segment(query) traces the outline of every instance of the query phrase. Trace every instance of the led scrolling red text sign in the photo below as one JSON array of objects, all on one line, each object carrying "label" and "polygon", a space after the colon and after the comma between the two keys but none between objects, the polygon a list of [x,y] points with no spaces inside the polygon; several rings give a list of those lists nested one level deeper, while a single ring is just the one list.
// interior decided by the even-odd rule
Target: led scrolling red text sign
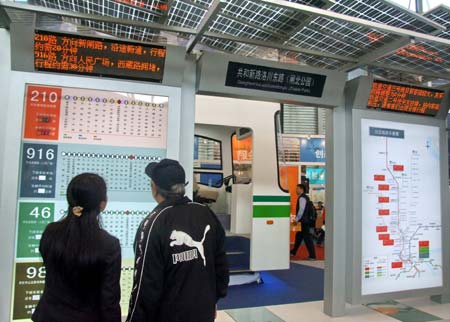
[{"label": "led scrolling red text sign", "polygon": [[423,115],[436,116],[440,108],[445,92],[439,90],[422,88],[414,86],[399,84],[389,82],[374,80],[367,105],[368,108],[408,113]]},{"label": "led scrolling red text sign", "polygon": [[51,33],[36,31],[34,45],[34,65],[36,70],[90,75],[95,76],[103,76],[132,79],[139,79],[157,82],[161,82],[163,78],[166,53],[166,49],[164,46],[142,45],[137,43],[117,41],[106,39]]}]

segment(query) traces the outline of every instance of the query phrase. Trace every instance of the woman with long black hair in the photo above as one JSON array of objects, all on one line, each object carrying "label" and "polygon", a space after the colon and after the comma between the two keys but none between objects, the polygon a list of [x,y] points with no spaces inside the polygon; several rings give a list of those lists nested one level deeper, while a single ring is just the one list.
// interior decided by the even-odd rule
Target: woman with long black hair
[{"label": "woman with long black hair", "polygon": [[46,270],[45,290],[32,318],[36,322],[121,322],[120,297],[121,252],[119,240],[102,229],[99,222],[99,213],[105,209],[107,201],[107,191],[105,181],[97,174],[83,173],[73,178],[67,189],[68,213],[62,220],[48,225],[43,234],[40,244],[40,250]]}]

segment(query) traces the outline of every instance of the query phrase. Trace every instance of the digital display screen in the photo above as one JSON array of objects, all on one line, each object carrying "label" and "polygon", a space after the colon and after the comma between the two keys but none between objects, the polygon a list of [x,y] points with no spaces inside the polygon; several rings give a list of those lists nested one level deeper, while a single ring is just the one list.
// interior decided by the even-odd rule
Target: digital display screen
[{"label": "digital display screen", "polygon": [[362,296],[438,287],[443,286],[442,253],[441,194],[439,127],[377,120],[361,119],[361,168],[362,206],[361,210],[362,222],[362,249],[361,278]]},{"label": "digital display screen", "polygon": [[444,97],[444,91],[401,84],[376,80],[373,83],[368,102],[367,107],[373,109],[379,109],[389,111],[400,112],[432,116],[436,116],[440,109],[441,104]]},{"label": "digital display screen", "polygon": [[144,45],[131,42],[118,41],[106,39],[36,31],[34,39],[34,64],[35,70],[64,73],[69,73],[130,79],[143,80],[155,82],[162,82],[163,78],[166,53],[166,47],[162,46]]},{"label": "digital display screen", "polygon": [[79,88],[26,84],[25,107],[21,153],[17,223],[14,291],[12,313],[12,321],[29,321],[32,313],[43,293],[46,272],[39,254],[39,246],[42,233],[49,223],[60,220],[67,212],[66,190],[71,178],[84,172],[97,173],[105,179],[108,189],[108,205],[101,215],[102,227],[120,240],[122,252],[121,297],[122,314],[127,314],[133,280],[134,254],[133,246],[135,234],[141,222],[156,205],[150,194],[150,180],[143,171],[148,163],[166,158],[167,142],[169,97]]}]

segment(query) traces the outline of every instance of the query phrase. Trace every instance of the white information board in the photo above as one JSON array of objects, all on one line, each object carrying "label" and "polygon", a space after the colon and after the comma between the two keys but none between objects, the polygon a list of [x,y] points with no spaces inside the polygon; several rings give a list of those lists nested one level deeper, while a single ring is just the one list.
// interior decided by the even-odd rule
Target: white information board
[{"label": "white information board", "polygon": [[133,244],[136,232],[141,222],[157,204],[151,197],[150,179],[144,174],[145,167],[149,162],[159,161],[167,156],[169,97],[164,96],[35,84],[26,84],[18,202],[16,246],[12,311],[12,321],[28,322],[43,292],[46,273],[39,252],[40,239],[47,224],[61,219],[67,213],[66,190],[71,178],[83,172],[97,173],[105,179],[108,189],[108,204],[101,216],[102,227],[120,240],[122,252],[121,289],[122,314],[126,316],[133,282],[134,266]]},{"label": "white information board", "polygon": [[442,259],[440,156],[439,127],[377,120],[361,119],[362,181],[362,261],[361,265],[362,271],[361,292],[362,296],[429,288],[443,286]]}]

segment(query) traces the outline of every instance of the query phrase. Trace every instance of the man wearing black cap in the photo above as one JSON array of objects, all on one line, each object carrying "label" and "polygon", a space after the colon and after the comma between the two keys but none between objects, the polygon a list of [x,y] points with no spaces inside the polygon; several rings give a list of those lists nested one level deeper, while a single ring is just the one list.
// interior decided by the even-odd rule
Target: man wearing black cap
[{"label": "man wearing black cap", "polygon": [[150,163],[144,171],[151,179],[152,195],[159,205],[142,222],[137,232],[135,242],[135,265],[134,280],[127,322],[214,322],[217,301],[226,295],[229,279],[229,271],[224,247],[225,233],[215,214],[206,206],[192,202],[185,196],[185,172],[176,160],[165,159],[158,163]]}]

